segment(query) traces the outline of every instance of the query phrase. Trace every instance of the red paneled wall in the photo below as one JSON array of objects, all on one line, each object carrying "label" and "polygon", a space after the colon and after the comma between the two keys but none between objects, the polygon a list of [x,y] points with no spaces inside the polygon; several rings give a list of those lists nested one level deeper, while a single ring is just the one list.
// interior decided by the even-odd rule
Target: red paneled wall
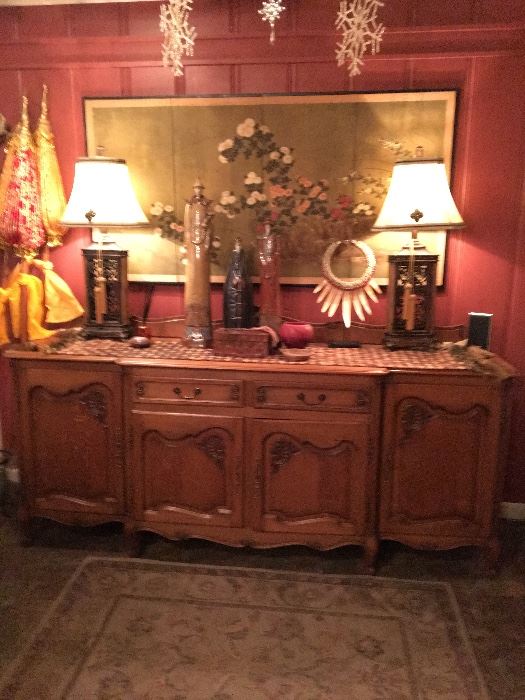
[{"label": "red paneled wall", "polygon": [[[37,115],[42,83],[49,84],[50,112],[66,189],[70,189],[75,158],[84,154],[83,96],[136,96],[294,92],[325,92],[347,90],[459,89],[459,100],[453,180],[454,197],[468,225],[464,232],[449,234],[445,287],[438,295],[437,320],[440,325],[463,323],[469,310],[494,313],[492,348],[513,364],[521,375],[515,383],[510,455],[505,500],[525,502],[525,292],[525,225],[524,202],[525,136],[525,4],[520,0],[431,0],[389,0],[381,10],[381,17],[387,28],[380,54],[366,60],[362,73],[352,80],[336,65],[334,20],[339,0],[293,0],[278,25],[276,44],[268,44],[268,27],[258,19],[259,0],[196,0],[191,20],[199,32],[194,57],[185,61],[185,77],[175,79],[160,63],[159,4],[155,2],[0,8],[0,110],[12,125],[18,120],[22,93],[29,96],[33,121]],[[65,246],[54,254],[53,262],[80,298],[84,297],[80,251],[89,237],[82,231],[70,232]],[[309,288],[284,289],[285,314],[301,318],[321,321]],[[176,315],[183,310],[180,286],[160,286],[155,293],[152,316]],[[4,441],[12,440],[11,403],[3,394]],[[141,309],[143,289],[131,286],[132,312]],[[220,296],[217,290],[212,303],[217,316],[220,312]],[[384,322],[384,304],[374,316],[374,322]]]}]

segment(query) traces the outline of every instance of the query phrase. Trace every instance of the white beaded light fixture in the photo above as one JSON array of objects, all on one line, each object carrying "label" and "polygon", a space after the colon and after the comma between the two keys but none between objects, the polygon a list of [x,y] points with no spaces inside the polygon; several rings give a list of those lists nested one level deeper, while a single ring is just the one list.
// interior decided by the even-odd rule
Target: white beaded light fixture
[{"label": "white beaded light fixture", "polygon": [[337,45],[336,54],[338,67],[347,62],[350,77],[360,74],[360,67],[363,63],[363,57],[367,50],[373,55],[379,52],[379,48],[385,28],[383,24],[377,21],[378,9],[385,4],[377,0],[354,0],[350,2],[342,0],[335,24],[337,29],[342,31],[342,41]]},{"label": "white beaded light fixture", "polygon": [[268,21],[271,27],[270,38],[270,43],[274,44],[275,38],[275,22],[279,20],[281,13],[287,8],[282,5],[282,0],[264,0],[261,8],[257,11],[261,16],[263,21]]},{"label": "white beaded light fixture", "polygon": [[175,76],[183,76],[182,55],[192,56],[196,34],[195,27],[189,26],[189,14],[192,9],[193,0],[168,0],[167,4],[162,4],[160,10],[160,29],[164,36],[164,42],[162,46],[162,60],[164,66],[170,68]]}]

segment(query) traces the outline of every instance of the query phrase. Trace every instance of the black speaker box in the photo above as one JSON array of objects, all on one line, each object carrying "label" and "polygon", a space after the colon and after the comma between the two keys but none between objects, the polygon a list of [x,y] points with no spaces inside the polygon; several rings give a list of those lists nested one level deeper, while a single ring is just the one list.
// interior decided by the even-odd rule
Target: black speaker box
[{"label": "black speaker box", "polygon": [[470,312],[468,315],[469,319],[468,328],[468,339],[467,344],[478,346],[485,349],[489,349],[490,339],[491,334],[492,314],[476,312]]}]

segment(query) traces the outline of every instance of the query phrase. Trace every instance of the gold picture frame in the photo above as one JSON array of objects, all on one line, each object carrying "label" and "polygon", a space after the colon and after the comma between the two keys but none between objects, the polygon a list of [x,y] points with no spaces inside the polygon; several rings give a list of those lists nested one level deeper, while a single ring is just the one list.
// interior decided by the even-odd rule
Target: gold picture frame
[{"label": "gold picture frame", "polygon": [[[206,185],[205,195],[214,201],[213,229],[220,243],[211,272],[213,282],[222,282],[235,238],[240,236],[248,253],[253,255],[255,237],[267,215],[281,231],[282,253],[281,280],[283,284],[315,284],[320,278],[320,258],[331,239],[358,238],[372,246],[377,258],[376,278],[383,284],[387,283],[388,254],[401,248],[410,233],[396,232],[373,234],[369,232],[386,191],[395,159],[410,157],[421,146],[426,157],[443,157],[450,176],[456,103],[456,91],[413,91],[385,93],[352,93],[211,97],[131,98],[84,98],[87,153],[92,157],[100,146],[106,156],[125,158],[140,202],[153,223],[152,228],[115,234],[120,245],[129,251],[129,280],[141,282],[184,282],[180,232],[185,202],[197,177]],[[419,234],[429,251],[438,255],[437,284],[443,284],[446,240],[445,231]],[[337,261],[337,274],[346,277],[359,276],[362,260],[342,257]]]}]

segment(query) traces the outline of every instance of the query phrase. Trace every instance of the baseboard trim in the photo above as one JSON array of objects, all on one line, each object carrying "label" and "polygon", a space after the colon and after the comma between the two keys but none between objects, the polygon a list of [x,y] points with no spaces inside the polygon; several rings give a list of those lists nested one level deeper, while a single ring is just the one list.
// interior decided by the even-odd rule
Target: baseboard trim
[{"label": "baseboard trim", "polygon": [[510,520],[525,520],[525,503],[506,502],[502,502],[500,509],[500,514],[502,518]]}]

